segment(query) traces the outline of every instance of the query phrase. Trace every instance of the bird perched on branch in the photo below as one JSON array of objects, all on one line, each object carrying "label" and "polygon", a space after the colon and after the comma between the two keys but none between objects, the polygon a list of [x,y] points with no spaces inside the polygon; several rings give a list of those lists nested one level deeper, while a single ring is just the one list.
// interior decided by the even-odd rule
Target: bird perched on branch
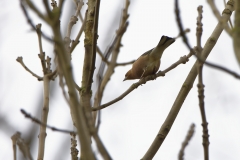
[{"label": "bird perched on branch", "polygon": [[155,74],[158,70],[160,66],[160,60],[163,53],[165,49],[173,43],[175,42],[175,38],[171,38],[166,36],[162,36],[157,46],[141,55],[133,64],[131,69],[125,74],[125,77],[123,81],[127,80],[140,79],[149,75],[151,75]]}]

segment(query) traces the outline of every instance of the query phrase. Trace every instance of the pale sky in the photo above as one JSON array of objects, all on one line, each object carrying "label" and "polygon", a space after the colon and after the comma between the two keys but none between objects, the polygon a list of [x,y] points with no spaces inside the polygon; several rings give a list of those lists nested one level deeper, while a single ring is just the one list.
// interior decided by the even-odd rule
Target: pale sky
[{"label": "pale sky", "polygon": [[[29,134],[31,126],[35,126],[35,131],[39,132],[39,127],[21,114],[20,109],[22,108],[35,117],[40,118],[42,95],[42,82],[38,81],[23,68],[16,60],[17,56],[22,56],[25,63],[32,71],[41,76],[42,74],[41,64],[37,54],[39,54],[37,35],[30,28],[20,8],[19,1],[0,1],[2,8],[0,14],[0,35],[1,39],[0,48],[0,93],[1,97],[0,104],[0,143],[0,159],[11,159],[13,155],[11,137],[16,131],[20,131],[25,139]],[[126,160],[141,159],[153,141],[166,117],[184,81],[196,59],[192,56],[187,64],[182,64],[162,77],[154,81],[150,81],[139,87],[122,100],[103,110],[100,129],[100,136],[105,146],[114,160]],[[206,66],[203,70],[205,89],[205,103],[210,139],[210,159],[217,160],[240,160],[240,120],[239,116],[240,110],[240,81],[230,75]],[[177,26],[174,13],[173,1],[160,1],[156,0],[146,1],[133,0],[129,9],[129,27],[123,37],[118,62],[126,62],[136,59],[144,52],[156,46],[162,35],[173,37],[177,36],[179,32]],[[191,123],[196,123],[195,132],[193,137],[186,149],[184,157],[189,160],[203,160],[201,117],[198,104],[196,81],[183,105],[167,137],[154,158],[158,160],[175,160]],[[192,29],[188,36],[191,46],[196,46],[196,27],[197,7],[203,4],[203,27],[202,44],[203,46],[217,24],[217,21],[205,0],[185,1],[180,2],[181,15],[184,27]],[[125,1],[113,1],[101,0],[99,23],[99,36],[98,43],[100,48],[104,51],[111,41],[119,24],[120,14]],[[57,88],[51,93],[48,124],[63,129],[73,130],[69,108],[62,95],[62,91],[59,87],[58,78],[50,84],[52,88]],[[208,61],[224,66],[236,72],[240,72],[233,50],[231,39],[224,30],[217,43],[209,56]],[[54,132],[48,129],[46,141],[45,156],[46,160],[56,159],[61,160],[70,159],[70,135]],[[137,80],[122,82],[125,74],[132,66],[117,67],[105,91],[102,103],[108,102],[125,92]],[[181,57],[189,52],[180,38],[163,53],[160,70],[167,68]],[[72,56],[72,62],[76,82],[80,85],[84,51],[82,38]],[[71,9],[72,1],[66,1],[61,24],[64,36],[66,32],[66,25],[75,10]],[[44,40],[43,47],[47,55],[54,59],[53,46]],[[31,13],[33,20],[35,24],[42,23],[42,30],[51,37],[50,29],[39,19]],[[37,136],[35,136],[36,143],[31,148],[33,159],[37,159]],[[72,32],[72,40],[81,25],[80,19]],[[223,1],[216,1],[220,12],[224,9]],[[97,149],[93,147],[99,159],[103,159],[99,155]],[[97,57],[97,68],[99,65],[99,56]],[[81,12],[85,12],[86,4]],[[42,2],[37,5],[42,8]],[[21,154],[18,150],[18,158]],[[68,10],[72,10],[71,15]]]}]

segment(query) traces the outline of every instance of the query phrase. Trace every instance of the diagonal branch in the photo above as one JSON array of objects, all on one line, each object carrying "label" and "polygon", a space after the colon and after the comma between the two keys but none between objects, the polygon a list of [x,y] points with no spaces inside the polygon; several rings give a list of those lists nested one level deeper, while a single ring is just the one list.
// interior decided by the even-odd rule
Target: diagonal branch
[{"label": "diagonal branch", "polygon": [[34,117],[30,116],[32,115],[28,113],[23,109],[20,110],[23,115],[27,118],[32,120],[34,122],[40,125],[50,129],[53,131],[54,131],[70,134],[74,134],[72,133],[77,134],[76,132],[63,129],[60,129],[49,125],[45,123],[44,123],[38,119]]},{"label": "diagonal branch", "polygon": [[[19,0],[21,1],[20,4],[20,5],[25,16],[27,20],[27,21],[33,30],[36,30],[35,26],[32,21],[23,3],[23,0]],[[53,43],[53,42],[52,38],[49,37],[43,33],[41,33],[43,38],[52,43]]]},{"label": "diagonal branch", "polygon": [[191,139],[194,133],[195,126],[194,122],[193,125],[192,123],[187,134],[183,143],[182,142],[182,146],[179,152],[178,158],[179,160],[183,160],[184,158],[183,159],[184,155],[184,151],[186,147]]},{"label": "diagonal branch", "polygon": [[[183,103],[191,89],[198,73],[197,69],[198,61],[196,61],[182,86],[169,113],[156,136],[153,142],[148,150],[142,158],[143,160],[152,159],[164,141],[170,130],[181,108]],[[223,30],[223,26],[219,21],[218,23],[211,35],[208,39],[202,51],[201,57],[202,57],[204,61],[208,56],[215,45]],[[230,12],[223,12],[222,17],[223,22],[226,23],[229,19],[234,8],[232,5],[227,5],[226,9],[230,10],[228,11]],[[175,4],[176,16],[177,18],[180,31],[183,32],[183,28],[181,24],[179,23],[180,17],[178,5],[178,0],[175,0]],[[184,33],[182,36],[185,37]]]},{"label": "diagonal branch", "polygon": [[151,80],[155,80],[157,78],[161,76],[165,76],[166,73],[170,71],[176,67],[180,64],[184,64],[188,61],[189,57],[193,54],[190,53],[187,57],[186,55],[182,57],[176,62],[169,67],[163,71],[159,71],[156,75],[151,75],[141,79],[136,83],[132,84],[129,88],[128,90],[127,90],[121,95],[115,99],[109,102],[97,107],[93,107],[92,110],[94,111],[102,109],[107,107],[117,102],[122,99],[134,90],[139,86],[146,83],[147,82]]},{"label": "diagonal branch", "polygon": [[39,76],[33,72],[24,64],[23,59],[22,57],[19,57],[15,60],[18,62],[23,66],[23,68],[31,74],[33,74],[31,75],[35,77],[39,80],[37,81],[42,81],[43,79],[44,78]]}]

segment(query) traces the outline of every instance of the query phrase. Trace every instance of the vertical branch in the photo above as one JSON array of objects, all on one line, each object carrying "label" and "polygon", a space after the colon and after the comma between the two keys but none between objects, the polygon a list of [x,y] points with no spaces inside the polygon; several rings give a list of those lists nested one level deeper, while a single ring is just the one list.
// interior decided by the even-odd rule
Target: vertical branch
[{"label": "vertical branch", "polygon": [[[110,78],[114,72],[114,70],[116,66],[117,60],[121,45],[121,41],[124,34],[128,26],[128,24],[127,20],[129,16],[128,12],[129,4],[130,6],[130,1],[128,0],[126,0],[125,7],[123,10],[121,21],[120,25],[117,31],[116,32],[116,42],[115,42],[113,47],[113,51],[110,63],[108,66],[107,70],[101,82],[100,87],[99,86],[95,96],[94,107],[96,107],[100,105],[104,90],[106,86],[110,79]],[[96,111],[94,114],[94,123],[96,119]]]},{"label": "vertical branch", "polygon": [[56,30],[56,26],[52,26],[53,36],[54,34],[55,48],[55,54],[56,52],[59,67],[65,79],[68,89],[69,96],[70,100],[70,107],[73,121],[75,126],[76,126],[79,137],[79,141],[81,146],[81,158],[90,160],[94,160],[95,158],[91,148],[91,144],[89,132],[87,127],[87,123],[85,118],[84,116],[84,112],[82,106],[80,106],[75,88],[75,83],[73,80],[72,66],[71,66],[69,54],[67,54],[61,34],[59,26]]},{"label": "vertical branch", "polygon": [[[70,51],[71,54],[79,42],[79,40],[82,34],[86,23],[87,11],[88,10],[86,10],[83,22],[82,21],[82,25],[79,31],[77,36],[76,37],[74,41],[73,39],[71,44]],[[79,15],[82,15],[80,13],[79,11]],[[83,3],[84,2],[80,3],[83,4]],[[75,15],[76,17],[76,14]]]},{"label": "vertical branch", "polygon": [[[93,34],[92,50],[93,54],[92,61],[93,62],[95,63],[92,63],[92,71],[90,77],[93,77],[93,73],[95,72],[93,72],[95,67],[96,53],[97,42],[98,36],[98,22],[99,16],[100,4],[100,0],[96,0],[95,10],[94,14],[95,12],[94,19]],[[90,81],[89,83],[91,83]]]},{"label": "vertical branch", "polygon": [[75,88],[75,83],[73,79],[72,67],[70,61],[70,57],[68,53],[67,55],[66,49],[65,49],[60,30],[59,23],[57,28],[56,29],[55,25],[51,26],[53,32],[55,44],[55,54],[56,52],[59,67],[65,79],[66,83],[68,87],[68,91],[70,100],[70,107],[73,121],[75,126],[76,126],[79,137],[79,141],[81,146],[81,158],[90,160],[94,160],[95,159],[94,155],[92,151],[90,137],[89,132],[87,127],[87,123],[85,118],[83,109],[78,100],[78,97]]},{"label": "vertical branch", "polygon": [[[198,63],[198,61],[196,61],[184,82],[181,88],[169,113],[161,127],[158,133],[150,147],[142,159],[143,160],[152,159],[164,141],[170,130],[181,108],[183,103],[191,89],[198,73],[197,69]],[[202,51],[201,58],[205,61],[213,48],[215,45],[223,30],[223,26],[219,21],[218,23],[211,35],[208,39]],[[234,9],[233,5],[228,3],[225,10],[229,11],[227,12],[223,12],[222,17],[223,22],[226,23],[229,19],[231,15],[231,13]],[[183,33],[183,30],[182,25],[179,25],[179,29],[182,31],[179,33]],[[180,14],[176,15],[180,20]],[[175,4],[177,4],[177,0],[175,0]],[[180,10],[177,7],[176,10]],[[180,24],[180,21],[177,23]],[[186,45],[189,46],[191,45]]]},{"label": "vertical branch", "polygon": [[[73,48],[72,49],[72,45],[70,48],[71,39],[70,38],[73,25],[76,24],[76,23],[78,20],[77,16],[79,15],[80,11],[81,10],[83,5],[85,4],[82,1],[77,3],[77,8],[75,14],[76,15],[71,16],[70,22],[69,22],[66,35],[64,39],[66,48],[67,50],[68,53],[69,51],[69,55],[71,53]],[[81,32],[81,30],[83,31],[84,24],[82,24],[82,26],[80,30]],[[80,35],[76,41],[77,43],[80,41],[78,41],[80,37]],[[74,43],[74,41],[71,42]]]},{"label": "vertical branch", "polygon": [[202,77],[202,73],[203,63],[199,62],[198,73],[198,86],[197,84],[198,89],[199,105],[202,119],[203,133],[203,141],[202,145],[203,143],[204,153],[204,160],[208,160],[209,158],[209,141],[208,126],[207,128],[208,124],[206,118],[204,103],[204,87]]},{"label": "vertical branch", "polygon": [[86,20],[86,24],[84,29],[85,35],[84,43],[85,51],[83,68],[82,79],[80,97],[80,105],[84,108],[86,119],[88,126],[88,130],[91,132],[90,130],[93,125],[92,117],[91,112],[91,103],[92,89],[91,91],[92,86],[94,69],[95,69],[95,56],[92,50],[93,44],[93,28],[94,24],[95,8],[95,0],[89,0],[88,3],[88,10]]},{"label": "vertical branch", "polygon": [[[50,80],[48,75],[51,71],[50,66],[51,68],[50,58],[48,57],[46,61],[45,58],[45,54],[43,51],[42,47],[41,32],[41,24],[37,24],[39,25],[36,25],[36,31],[38,36],[39,48],[40,52],[38,55],[41,61],[43,72],[43,84],[44,96],[42,112],[41,121],[42,123],[47,124],[48,115],[49,109],[49,95],[50,91],[49,90],[49,86]],[[38,148],[38,160],[43,160],[44,158],[45,139],[47,134],[46,131],[46,126],[40,125],[39,141]]]},{"label": "vertical branch", "polygon": [[21,133],[18,132],[16,133],[12,136],[11,137],[12,141],[13,153],[13,160],[17,160],[17,155],[16,157],[17,153],[17,143],[18,135]]},{"label": "vertical branch", "polygon": [[[92,63],[90,77],[88,84],[91,84],[92,82],[93,75],[95,67],[96,53],[97,44],[98,34],[98,23],[100,7],[100,0],[96,0],[96,2],[94,12],[94,23],[93,27],[92,48]],[[93,137],[97,145],[98,149],[102,156],[105,160],[110,160],[112,159],[108,152],[107,151],[101,140],[98,135],[96,128],[94,127],[94,123],[91,117],[91,121],[92,121],[90,125]],[[89,113],[91,114],[91,107]]]},{"label": "vertical branch", "polygon": [[[198,71],[198,86],[197,84],[198,90],[199,104],[201,116],[202,117],[203,135],[203,141],[204,155],[204,159],[207,160],[209,159],[209,151],[208,146],[209,148],[209,143],[208,126],[207,128],[208,124],[206,118],[206,116],[204,104],[204,89],[202,73],[203,64],[199,59],[198,64],[199,62]],[[201,20],[202,18],[202,6],[199,6],[198,9],[197,27],[197,40],[201,41],[202,29],[202,24]],[[199,57],[200,57],[202,49],[198,46],[199,44],[197,41],[197,53]]]},{"label": "vertical branch", "polygon": [[[47,124],[47,121],[49,109],[49,88],[50,78],[49,80],[48,75],[44,75],[43,80],[44,96],[44,100],[42,112],[41,121],[42,123]],[[44,158],[45,139],[47,134],[46,131],[46,126],[42,125],[40,125],[39,141],[38,150],[38,160],[43,160]]]},{"label": "vertical branch", "polygon": [[198,51],[202,50],[201,42],[202,32],[203,31],[202,26],[203,26],[202,21],[202,12],[203,12],[202,10],[203,6],[198,6],[197,10],[198,10],[197,25],[196,31],[197,45],[197,50],[200,50]]},{"label": "vertical branch", "polygon": [[47,70],[45,60],[45,52],[43,52],[42,45],[42,35],[41,28],[41,24],[37,24],[39,25],[36,25],[36,30],[38,37],[39,47],[40,53],[38,55],[41,61],[42,68],[43,70],[43,74],[47,74]]},{"label": "vertical branch", "polygon": [[74,125],[76,126],[80,144],[81,148],[81,158],[84,159],[91,160],[95,160],[95,157],[92,150],[89,131],[87,126],[87,122],[84,115],[85,115],[83,108],[83,105],[80,105],[76,91],[75,87],[75,83],[73,79],[72,67],[70,61],[70,57],[65,48],[60,29],[60,23],[59,18],[61,17],[56,17],[54,18],[59,20],[53,22],[55,23],[51,23],[51,26],[53,34],[53,39],[55,43],[55,52],[57,56],[57,59],[58,67],[65,79],[68,90],[70,102],[70,106],[71,114],[73,121]]},{"label": "vertical branch", "polygon": [[[94,59],[95,61],[96,57],[96,50],[97,46],[98,30],[98,24],[99,12],[100,4],[100,0],[96,0],[96,4],[95,9],[96,12],[95,13],[94,23],[93,34],[93,43],[92,50],[94,54],[93,60]],[[93,116],[94,117],[93,120],[93,125],[95,125],[95,117]],[[92,67],[94,67],[93,65]]]},{"label": "vertical branch", "polygon": [[239,65],[240,67],[240,44],[239,46],[240,42],[240,2],[239,0],[235,0],[236,6],[235,17],[235,21],[234,21],[235,23],[233,35],[233,42],[235,55],[237,59]]}]

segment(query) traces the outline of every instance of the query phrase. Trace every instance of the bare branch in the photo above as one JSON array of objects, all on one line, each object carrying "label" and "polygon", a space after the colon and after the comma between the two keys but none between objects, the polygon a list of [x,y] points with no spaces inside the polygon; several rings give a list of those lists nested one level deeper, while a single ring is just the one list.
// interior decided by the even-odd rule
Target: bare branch
[{"label": "bare branch", "polygon": [[[203,63],[199,61],[198,72],[198,86],[197,84],[198,90],[199,104],[201,116],[202,118],[203,134],[203,141],[202,145],[203,143],[204,153],[204,160],[208,160],[209,158],[209,141],[208,126],[207,128],[208,124],[206,117],[205,109],[204,104],[204,89],[203,78],[202,73]],[[200,53],[201,52],[197,53],[200,54]]]},{"label": "bare branch", "polygon": [[32,115],[28,113],[23,109],[20,110],[23,115],[27,118],[32,120],[33,122],[46,127],[47,128],[52,129],[50,130],[54,131],[70,134],[77,134],[76,132],[63,129],[59,129],[55,127],[53,127],[47,124],[45,124],[36,118],[31,116]]},{"label": "bare branch", "polygon": [[240,67],[240,44],[239,46],[240,42],[240,1],[238,0],[233,1],[236,3],[236,8],[234,24],[233,37],[233,43],[235,55],[239,65]]},{"label": "bare branch", "polygon": [[239,79],[240,79],[240,74],[236,73],[237,72],[232,71],[229,69],[220,65],[219,65],[213,63],[207,62],[209,61],[204,61],[202,57],[201,57],[196,54],[194,54],[197,59],[198,60],[202,63],[203,63],[208,66],[224,72],[233,76],[234,78]]},{"label": "bare branch", "polygon": [[[41,116],[41,121],[43,124],[47,124],[48,115],[49,109],[49,98],[50,100],[49,95],[50,91],[49,90],[49,86],[50,80],[47,75],[44,75],[43,80],[44,97],[43,102],[44,102],[43,104]],[[38,152],[38,159],[44,159],[45,140],[47,134],[46,131],[46,126],[42,125],[40,125],[40,129],[38,137],[39,137]]]},{"label": "bare branch", "polygon": [[[32,21],[31,18],[30,18],[28,13],[23,3],[23,0],[19,0],[21,1],[20,5],[25,16],[27,20],[27,21],[33,30],[36,30],[35,26]],[[43,33],[41,33],[43,38],[52,43],[53,43],[53,42],[52,38],[48,38],[50,37],[48,36]]]},{"label": "bare branch", "polygon": [[23,59],[22,57],[19,57],[15,60],[18,62],[23,66],[23,68],[31,74],[33,74],[31,75],[35,77],[39,80],[37,81],[42,81],[43,79],[43,77],[41,77],[34,73],[24,64]]},{"label": "bare branch", "polygon": [[185,138],[184,143],[183,141],[182,146],[179,152],[178,159],[180,160],[184,160],[184,151],[186,147],[190,141],[194,133],[195,125],[194,123],[192,124],[191,125]]},{"label": "bare branch", "polygon": [[25,140],[21,138],[21,134],[20,132],[16,132],[15,134],[11,136],[12,141],[13,145],[14,155],[14,160],[18,159],[16,158],[17,150],[16,146],[17,144],[20,150],[24,156],[26,158],[30,160],[33,160],[32,155],[31,155],[29,146],[26,144],[27,143],[23,141]]},{"label": "bare branch", "polygon": [[45,54],[45,52],[43,52],[42,43],[42,35],[41,28],[41,24],[37,24],[39,25],[36,25],[36,31],[38,36],[38,40],[40,53],[38,55],[41,61],[41,63],[43,71],[43,75],[47,74],[48,73],[46,65]]},{"label": "bare branch", "polygon": [[76,38],[74,38],[76,39],[72,41],[70,49],[70,52],[71,54],[77,45],[78,43],[79,45],[79,40],[84,30],[84,28],[86,24],[87,10],[86,10],[84,19],[81,27]]},{"label": "bare branch", "polygon": [[203,29],[202,28],[203,24],[202,23],[202,15],[203,11],[202,10],[203,6],[198,6],[197,10],[198,10],[197,25],[196,31],[197,45],[198,50],[202,50],[201,39]]},{"label": "bare branch", "polygon": [[134,60],[132,60],[132,61],[120,63],[116,63],[116,66],[123,66],[132,64],[136,61]]},{"label": "bare branch", "polygon": [[218,22],[220,22],[223,26],[225,29],[225,31],[230,35],[228,36],[232,36],[232,32],[230,28],[227,23],[224,23],[224,21],[221,16],[220,13],[217,8],[214,2],[214,0],[208,0],[206,1],[210,4],[209,5],[211,8],[215,16],[218,20]]},{"label": "bare branch", "polygon": [[[108,65],[112,62],[109,62],[103,54],[99,47],[97,45],[97,52],[101,58],[103,62],[104,62]],[[132,64],[136,61],[134,60],[133,60],[129,62],[117,63],[115,64],[116,68],[118,66],[123,66]]]},{"label": "bare branch", "polygon": [[23,0],[21,0],[21,6],[24,7],[23,4],[25,1],[29,7],[37,14],[40,18],[48,23],[49,21],[44,15],[44,14],[40,12],[37,8],[32,2],[33,1],[27,0],[25,0],[23,3]]}]

